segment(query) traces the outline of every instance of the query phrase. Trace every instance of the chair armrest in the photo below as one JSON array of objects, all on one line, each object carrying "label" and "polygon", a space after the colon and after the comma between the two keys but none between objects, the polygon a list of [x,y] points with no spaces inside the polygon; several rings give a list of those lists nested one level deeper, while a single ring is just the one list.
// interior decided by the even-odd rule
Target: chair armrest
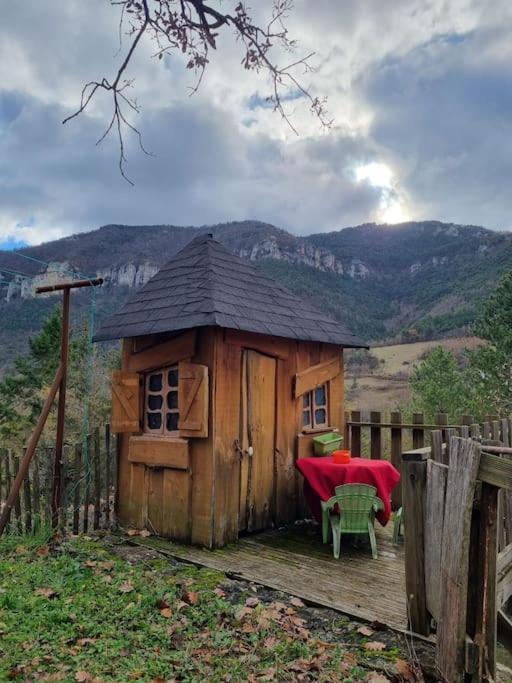
[{"label": "chair armrest", "polygon": [[384,510],[384,505],[383,501],[379,498],[377,497],[376,496],[372,505],[373,509],[376,513],[382,510]]},{"label": "chair armrest", "polygon": [[321,507],[323,512],[330,511],[337,505],[339,501],[338,500],[336,496],[332,496],[328,501],[320,501]]}]

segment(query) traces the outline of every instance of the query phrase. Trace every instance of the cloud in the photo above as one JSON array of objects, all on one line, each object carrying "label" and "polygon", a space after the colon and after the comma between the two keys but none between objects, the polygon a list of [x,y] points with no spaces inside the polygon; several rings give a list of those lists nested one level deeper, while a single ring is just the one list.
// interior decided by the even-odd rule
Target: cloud
[{"label": "cloud", "polygon": [[[202,224],[250,218],[268,221],[300,233],[330,230],[352,224],[401,215],[509,227],[511,202],[507,182],[512,168],[510,45],[511,8],[506,1],[454,0],[397,0],[383,8],[380,0],[316,1],[298,0],[289,20],[290,34],[300,40],[297,55],[278,55],[281,64],[314,49],[317,73],[301,75],[315,95],[329,94],[329,110],[336,121],[331,132],[323,132],[293,89],[283,103],[300,133],[299,137],[266,105],[270,85],[261,75],[246,72],[240,65],[241,46],[225,31],[198,95],[188,96],[195,79],[178,54],[160,61],[151,58],[154,47],[146,41],[129,71],[142,111],[135,120],[153,157],[144,156],[132,135],[127,137],[127,173],[135,182],[133,189],[121,178],[117,166],[118,148],[114,137],[96,146],[111,111],[108,97],[101,97],[86,114],[64,126],[60,122],[77,106],[82,83],[113,73],[127,46],[118,51],[118,9],[103,0],[70,0],[59,4],[0,0],[0,240],[7,236],[32,243],[110,223],[153,223]],[[382,185],[364,177],[364,168],[388,168],[389,183]],[[257,3],[256,12],[264,17],[271,3]]]}]

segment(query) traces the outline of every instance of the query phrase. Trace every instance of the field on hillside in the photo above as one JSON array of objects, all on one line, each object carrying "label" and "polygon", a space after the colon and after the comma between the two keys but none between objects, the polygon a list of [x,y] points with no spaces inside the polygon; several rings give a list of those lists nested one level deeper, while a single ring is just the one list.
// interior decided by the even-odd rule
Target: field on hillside
[{"label": "field on hillside", "polygon": [[440,345],[461,355],[465,348],[474,348],[482,343],[477,337],[460,337],[454,338],[385,346],[371,348],[371,355],[377,359],[378,365],[372,369],[366,365],[358,367],[348,367],[346,375],[347,409],[361,408],[388,412],[405,405],[410,401],[409,379],[414,367],[433,349]]}]

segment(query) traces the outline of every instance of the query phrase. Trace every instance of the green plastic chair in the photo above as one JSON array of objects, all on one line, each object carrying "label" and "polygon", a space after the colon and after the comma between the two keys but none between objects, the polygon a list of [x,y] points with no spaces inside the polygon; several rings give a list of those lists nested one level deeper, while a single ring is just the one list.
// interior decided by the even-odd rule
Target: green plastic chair
[{"label": "green plastic chair", "polygon": [[[329,539],[329,528],[331,529],[333,540],[333,552],[336,559],[340,557],[341,534],[367,534],[370,539],[373,559],[377,559],[378,555],[374,524],[375,516],[378,511],[384,509],[384,505],[381,499],[377,497],[375,487],[363,484],[347,484],[335,487],[335,495],[327,501],[321,501],[322,513],[322,532],[323,542],[327,543]],[[332,511],[338,506],[339,515]]]},{"label": "green plastic chair", "polygon": [[393,540],[393,544],[398,545],[399,543],[399,537],[401,532],[401,528],[404,522],[404,516],[403,507],[400,507],[394,514],[394,523]]}]

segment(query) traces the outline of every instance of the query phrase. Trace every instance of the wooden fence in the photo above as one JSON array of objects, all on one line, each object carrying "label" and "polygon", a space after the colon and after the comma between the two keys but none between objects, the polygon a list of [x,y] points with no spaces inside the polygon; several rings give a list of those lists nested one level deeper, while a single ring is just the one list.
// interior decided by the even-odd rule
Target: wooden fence
[{"label": "wooden fence", "polygon": [[[91,530],[110,528],[113,522],[117,454],[117,444],[110,431],[110,424],[94,429],[83,444],[66,445],[63,451],[62,466],[63,470],[61,504],[59,511],[59,528],[77,533]],[[51,497],[54,448],[38,447],[10,517],[9,532],[14,533],[30,533],[42,526],[51,526]],[[18,470],[22,454],[3,448],[0,452],[0,511],[3,506]]]},{"label": "wooden fence", "polygon": [[449,432],[443,444],[443,430],[433,430],[430,435],[431,445],[411,450],[402,454],[402,485],[405,521],[406,586],[411,629],[426,636],[436,631],[436,663],[441,680],[453,683],[464,680],[490,681],[495,679],[497,613],[512,595],[512,457],[510,419],[490,421],[482,427],[476,424],[469,426],[470,438],[458,438]]},{"label": "wooden fence", "polygon": [[[464,415],[454,423],[449,423],[448,414],[438,413],[432,423],[427,421],[423,413],[413,413],[410,421],[405,420],[401,412],[396,411],[389,414],[389,418],[379,411],[365,411],[358,409],[345,413],[344,441],[345,447],[350,449],[354,456],[364,455],[373,459],[388,458],[397,469],[401,469],[401,456],[404,451],[423,448],[428,441],[430,432],[440,430],[442,442],[447,442],[452,435],[467,437],[472,435],[487,439],[500,440],[503,433],[505,442],[509,443],[512,432],[512,422],[510,418],[499,419],[495,416],[488,417],[486,421],[477,424],[472,415]],[[393,508],[397,509],[402,504],[402,490],[397,486],[393,494]]]}]

